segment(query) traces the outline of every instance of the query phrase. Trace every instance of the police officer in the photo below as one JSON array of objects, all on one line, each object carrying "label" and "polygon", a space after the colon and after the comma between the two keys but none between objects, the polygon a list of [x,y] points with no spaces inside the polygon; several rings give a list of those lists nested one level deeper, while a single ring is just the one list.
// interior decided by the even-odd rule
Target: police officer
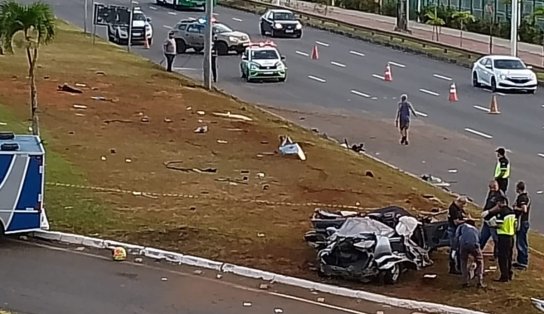
[{"label": "police officer", "polygon": [[499,189],[505,193],[506,193],[508,186],[508,181],[510,174],[510,165],[509,160],[505,157],[506,152],[504,148],[501,147],[496,150],[497,156],[497,163],[495,169],[495,176],[494,174],[495,179],[499,185]]},{"label": "police officer", "polygon": [[514,239],[516,232],[516,217],[515,213],[508,205],[507,198],[503,196],[498,199],[498,207],[490,211],[485,211],[482,213],[482,217],[496,213],[498,214],[490,220],[491,224],[497,227],[498,241],[497,245],[498,249],[498,259],[501,276],[495,281],[504,282],[511,281],[513,276],[512,265]]},{"label": "police officer", "polygon": [[218,55],[216,47],[216,41],[214,40],[212,44],[211,57],[211,68],[212,72],[213,82],[217,82],[217,55]]}]

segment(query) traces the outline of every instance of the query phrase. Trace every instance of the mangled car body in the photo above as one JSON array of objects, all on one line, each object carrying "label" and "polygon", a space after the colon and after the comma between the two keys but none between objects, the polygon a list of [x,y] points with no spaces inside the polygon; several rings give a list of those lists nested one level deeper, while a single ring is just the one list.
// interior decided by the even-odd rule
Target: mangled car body
[{"label": "mangled car body", "polygon": [[368,282],[378,278],[390,284],[396,283],[404,270],[411,269],[420,269],[433,264],[429,256],[429,251],[449,244],[445,234],[447,227],[447,221],[433,222],[421,221],[402,208],[398,207],[387,207],[365,214],[350,212],[329,212],[318,209],[312,218],[313,230],[305,234],[305,238],[309,245],[317,249],[317,266],[319,274],[327,277],[331,276]]}]

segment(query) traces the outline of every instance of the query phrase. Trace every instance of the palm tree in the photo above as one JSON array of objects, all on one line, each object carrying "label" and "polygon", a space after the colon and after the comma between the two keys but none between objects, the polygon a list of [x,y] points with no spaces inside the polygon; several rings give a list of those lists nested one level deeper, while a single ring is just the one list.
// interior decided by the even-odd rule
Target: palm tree
[{"label": "palm tree", "polygon": [[34,135],[39,135],[39,122],[37,114],[38,104],[37,91],[35,78],[38,56],[38,51],[41,45],[47,44],[52,41],[55,35],[55,18],[52,10],[49,5],[39,1],[29,5],[21,4],[14,0],[8,0],[0,4],[0,37],[6,52],[13,53],[13,47],[14,39],[20,32],[23,35],[22,46],[25,49],[29,67],[28,71],[28,75],[30,83],[30,95],[32,126],[32,131]]},{"label": "palm tree", "polygon": [[463,38],[463,30],[466,30],[466,26],[468,23],[472,23],[476,20],[474,16],[469,12],[471,11],[459,11],[452,14],[452,18],[453,20],[458,22],[460,27],[460,45],[462,48]]},{"label": "palm tree", "polygon": [[433,41],[436,33],[436,40],[439,41],[439,37],[440,27],[444,26],[445,25],[445,21],[437,15],[437,9],[436,6],[434,12],[430,12],[426,13],[427,20],[426,24],[432,25],[433,27],[432,39]]}]

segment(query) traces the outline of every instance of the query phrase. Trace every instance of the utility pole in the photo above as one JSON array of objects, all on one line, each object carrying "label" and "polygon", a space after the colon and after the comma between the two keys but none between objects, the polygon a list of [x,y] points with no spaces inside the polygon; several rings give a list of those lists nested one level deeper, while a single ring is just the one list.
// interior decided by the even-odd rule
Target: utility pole
[{"label": "utility pole", "polygon": [[511,36],[510,40],[511,50],[511,55],[513,56],[517,56],[518,36],[518,9],[519,1],[517,0],[512,0],[511,5],[512,10],[511,13]]},{"label": "utility pole", "polygon": [[130,10],[129,17],[128,34],[127,51],[129,52],[131,51],[132,33],[133,17],[133,13],[134,9],[133,7],[134,3],[133,0],[130,0],[130,4],[129,9]]},{"label": "utility pole", "polygon": [[88,0],[84,0],[84,33],[86,36],[87,32],[87,27],[88,11]]},{"label": "utility pole", "polygon": [[204,85],[206,89],[211,90],[212,86],[211,74],[211,70],[212,32],[213,8],[213,0],[206,0],[205,9],[206,9],[205,18],[205,30],[204,39],[205,41],[204,46],[203,73]]}]

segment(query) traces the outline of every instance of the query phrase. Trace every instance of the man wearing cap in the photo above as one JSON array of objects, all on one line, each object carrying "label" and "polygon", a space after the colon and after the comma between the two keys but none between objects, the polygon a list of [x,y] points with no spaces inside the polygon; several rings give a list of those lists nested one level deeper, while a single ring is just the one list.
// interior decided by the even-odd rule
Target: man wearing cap
[{"label": "man wearing cap", "polygon": [[165,56],[167,64],[167,70],[168,72],[172,72],[172,68],[177,51],[176,43],[174,37],[174,32],[170,31],[163,45],[163,52]]},{"label": "man wearing cap", "polygon": [[410,115],[413,114],[415,118],[417,115],[411,103],[407,101],[407,94],[401,95],[401,100],[398,105],[398,108],[396,116],[395,125],[399,128],[401,136],[401,142],[400,140],[401,145],[408,145],[408,130],[410,122]]},{"label": "man wearing cap", "polygon": [[485,286],[483,282],[483,255],[479,244],[480,240],[479,235],[479,230],[475,227],[475,223],[472,218],[465,219],[463,224],[459,225],[455,234],[453,247],[459,256],[461,272],[463,279],[463,286],[467,288],[470,284],[470,271],[471,265],[468,263],[471,256],[476,264],[476,268],[474,274],[478,281],[478,287],[484,288]]},{"label": "man wearing cap", "polygon": [[509,160],[505,157],[506,152],[504,148],[501,147],[496,150],[497,156],[497,163],[495,169],[495,173],[494,175],[495,179],[499,185],[499,189],[505,193],[506,193],[508,186],[508,181],[510,174],[510,165]]}]

